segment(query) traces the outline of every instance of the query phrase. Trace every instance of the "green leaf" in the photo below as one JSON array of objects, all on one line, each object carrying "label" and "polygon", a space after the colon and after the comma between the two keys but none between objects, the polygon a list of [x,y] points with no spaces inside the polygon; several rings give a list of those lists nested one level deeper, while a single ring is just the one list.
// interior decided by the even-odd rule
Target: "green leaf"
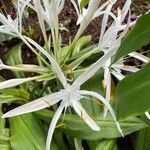
[{"label": "green leaf", "polygon": [[89,0],[81,0],[80,5],[80,7],[81,9],[85,7],[89,2]]},{"label": "green leaf", "polygon": [[[22,61],[22,55],[21,51],[22,43],[20,43],[11,48],[7,54],[5,56],[6,60],[6,64],[11,65],[9,66],[13,66],[24,63]],[[20,72],[14,72],[15,76],[18,78],[24,77],[24,74]]]},{"label": "green leaf", "polygon": [[11,132],[10,142],[13,150],[43,150],[45,149],[46,139],[46,134],[38,119],[34,116],[31,114],[27,114],[25,115],[19,116],[11,118],[10,121],[10,134]]},{"label": "green leaf", "polygon": [[117,147],[116,140],[114,139],[110,140],[104,140],[100,141],[98,145],[95,150],[117,150]]},{"label": "green leaf", "polygon": [[0,33],[0,42],[8,41],[12,39],[14,37],[6,34]]},{"label": "green leaf", "polygon": [[129,33],[127,37],[123,40],[121,45],[115,56],[114,61],[115,62],[124,56],[130,53],[131,52],[135,51],[142,47],[145,44],[150,41],[150,14],[147,14],[140,17],[132,31]]},{"label": "green leaf", "polygon": [[[111,117],[111,116],[108,115],[108,117],[104,119],[103,116],[103,114],[99,114],[99,117],[95,118],[96,121],[101,128],[101,130],[99,131],[94,131],[87,126],[83,120],[76,115],[74,115],[66,114],[64,120],[62,115],[60,118],[60,122],[57,124],[61,123],[62,124],[59,128],[59,130],[67,134],[68,135],[75,137],[75,138],[93,140],[97,140],[105,138],[111,139],[110,138],[122,137],[118,131],[114,122]],[[139,119],[135,117],[131,117],[127,119],[120,122],[124,135],[126,135],[138,130],[142,129],[142,128],[146,127],[146,124],[142,121]],[[52,117],[53,117],[54,113],[54,112],[47,110],[41,110],[43,111],[36,112],[36,114],[39,118],[49,122]],[[61,122],[62,120],[63,122],[63,123]]]},{"label": "green leaf", "polygon": [[25,90],[21,89],[11,88],[12,89],[1,90],[0,93],[1,93],[0,96],[0,103],[7,103],[15,101],[28,101],[29,99],[29,95],[30,97],[29,92],[28,94]]},{"label": "green leaf", "polygon": [[76,56],[71,58],[71,59],[75,59],[68,65],[72,68],[73,68],[73,70],[79,66],[80,64],[86,60],[86,61],[90,61],[87,59],[92,57],[91,56],[97,53],[99,51],[96,49],[92,46],[91,46],[89,47],[85,49],[84,49],[78,53],[76,53],[78,54],[73,56]]},{"label": "green leaf", "polygon": [[[102,85],[103,75],[103,69],[100,69],[93,77],[84,84],[83,84],[81,88],[87,90],[91,91],[89,90],[91,90],[96,92],[102,95],[104,94],[103,91]],[[86,110],[91,114],[94,116],[100,115],[98,114],[102,111],[102,107],[101,103],[97,103],[97,99],[93,98],[91,99],[93,100],[87,100],[86,98],[81,101],[81,102]]]},{"label": "green leaf", "polygon": [[78,40],[76,44],[72,55],[74,55],[80,52],[82,48],[88,44],[91,40],[91,36],[87,35],[89,36],[83,36]]},{"label": "green leaf", "polygon": [[9,129],[6,129],[5,126],[5,120],[1,118],[2,114],[1,108],[2,106],[0,102],[0,150],[10,150],[9,134]]},{"label": "green leaf", "polygon": [[145,117],[147,116],[143,116],[141,117],[149,126],[149,127],[146,128],[141,130],[136,133],[136,137],[134,138],[136,138],[135,143],[135,150],[149,150],[150,148],[150,124],[150,120]]},{"label": "green leaf", "polygon": [[118,84],[114,98],[113,102],[115,103],[113,105],[116,112],[117,116],[118,119],[122,119],[126,118],[130,116],[134,116],[142,114],[146,111],[149,111],[150,109],[150,63],[144,67],[144,68],[137,72],[133,74],[129,75]]},{"label": "green leaf", "polygon": [[0,82],[4,81],[5,80],[1,75],[0,78]]},{"label": "green leaf", "polygon": [[10,146],[9,137],[9,130],[7,129],[0,129],[0,150],[10,150]]}]

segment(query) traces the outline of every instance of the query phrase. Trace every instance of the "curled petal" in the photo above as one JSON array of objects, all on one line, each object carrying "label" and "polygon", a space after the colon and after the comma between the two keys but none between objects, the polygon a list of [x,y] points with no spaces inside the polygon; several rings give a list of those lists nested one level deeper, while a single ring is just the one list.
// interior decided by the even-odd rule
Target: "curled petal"
[{"label": "curled petal", "polygon": [[76,112],[84,121],[85,122],[86,122],[88,126],[92,129],[96,131],[99,131],[100,129],[100,128],[94,120],[87,114],[85,110],[82,106],[78,101],[73,101],[72,106]]},{"label": "curled petal", "polygon": [[26,104],[25,104],[10,111],[6,113],[2,116],[2,118],[6,118],[15,116],[28,113],[40,110],[55,104],[56,103],[61,99],[63,94],[61,93],[63,92],[55,92],[57,93],[53,93],[43,97],[35,100]]}]

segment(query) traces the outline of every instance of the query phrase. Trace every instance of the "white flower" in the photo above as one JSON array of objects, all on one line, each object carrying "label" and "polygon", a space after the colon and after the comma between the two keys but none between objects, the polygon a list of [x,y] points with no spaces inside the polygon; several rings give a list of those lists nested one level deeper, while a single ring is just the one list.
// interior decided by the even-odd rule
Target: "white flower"
[{"label": "white flower", "polygon": [[0,32],[2,33],[11,35],[17,37],[19,36],[20,38],[20,33],[22,33],[22,18],[24,10],[26,6],[31,0],[26,0],[24,4],[22,5],[19,0],[17,3],[17,17],[13,20],[10,15],[5,16],[5,15],[0,12],[0,22],[3,24],[1,25],[0,26]]},{"label": "white flower", "polygon": [[[122,131],[119,124],[116,119],[115,114],[110,104],[99,94],[95,92],[83,90],[80,90],[80,86],[85,82],[92,77],[92,76],[103,64],[106,61],[113,55],[114,51],[109,52],[100,59],[95,63],[86,71],[77,78],[72,85],[69,85],[66,78],[58,65],[52,57],[39,45],[34,41],[28,37],[24,37],[33,45],[48,58],[52,66],[56,73],[64,88],[65,89],[63,89],[59,91],[40,98],[24,105],[17,108],[8,112],[2,116],[4,118],[11,117],[27,113],[32,112],[48,107],[57,103],[61,101],[60,105],[55,114],[51,122],[47,138],[46,150],[49,150],[52,138],[53,133],[57,122],[61,114],[64,109],[66,110],[68,106],[71,106],[75,111],[87,124],[92,129],[96,131],[100,130],[100,128],[97,124],[86,112],[79,101],[86,95],[88,96],[92,96],[104,103],[104,104],[108,109],[112,115],[113,118],[120,133],[123,135]],[[0,86],[4,84],[5,83],[1,81]]]},{"label": "white flower", "polygon": [[[28,6],[34,10],[37,14],[39,22],[39,24],[41,28],[41,29],[45,42],[47,42],[47,37],[46,33],[45,22],[48,24],[50,29],[51,29],[51,33],[53,40],[53,42],[57,40],[55,39],[58,39],[59,35],[59,25],[58,16],[59,14],[62,10],[64,6],[65,0],[51,0],[53,1],[46,0],[42,1],[38,0],[33,0],[31,4],[30,2],[31,0],[26,1],[24,0],[19,0],[23,5],[24,7]],[[23,13],[23,10],[22,11]]]},{"label": "white flower", "polygon": [[[99,43],[100,50],[104,52],[106,54],[110,51],[115,48],[116,49],[115,52],[116,52],[121,44],[121,41],[122,39],[125,35],[128,30],[129,27],[133,25],[133,23],[130,23],[130,10],[131,0],[127,0],[122,9],[121,11],[118,7],[118,16],[116,17],[112,17],[112,14],[111,16],[114,20],[108,28],[106,31],[106,27],[108,26],[108,20],[110,15],[111,9],[113,5],[114,4],[109,4],[106,9],[107,13],[107,14],[105,13],[102,20],[102,24],[100,36]],[[110,59],[109,59],[105,62],[103,66],[104,70],[104,86],[106,90],[106,97],[105,97],[107,101],[110,101],[111,83],[111,77],[110,66],[112,62],[111,61],[111,56]],[[124,24],[124,20],[128,12],[129,12],[129,16],[128,19],[127,24]],[[104,116],[108,115],[107,114],[107,108],[104,108]],[[114,3],[116,2],[115,0]]]}]

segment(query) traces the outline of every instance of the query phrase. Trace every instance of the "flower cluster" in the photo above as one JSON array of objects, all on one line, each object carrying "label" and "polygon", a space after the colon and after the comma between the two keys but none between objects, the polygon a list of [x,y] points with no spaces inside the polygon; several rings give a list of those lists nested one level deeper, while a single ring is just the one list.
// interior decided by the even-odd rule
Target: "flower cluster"
[{"label": "flower cluster", "polygon": [[[65,0],[51,0],[53,1],[46,0],[42,1],[34,0],[33,1],[29,0],[18,0],[18,17],[14,20],[11,19],[10,16],[5,17],[4,15],[0,13],[0,17],[2,25],[0,27],[0,32],[11,35],[16,36],[22,40],[43,62],[47,67],[32,65],[13,66],[9,66],[5,65],[1,60],[0,63],[0,69],[8,69],[16,71],[31,71],[36,72],[42,74],[34,77],[27,78],[11,79],[0,83],[0,89],[10,88],[32,80],[38,80],[42,78],[45,72],[49,71],[49,66],[56,73],[57,77],[63,85],[63,89],[59,91],[40,98],[19,107],[8,112],[1,117],[6,118],[36,111],[43,109],[60,102],[60,104],[57,110],[54,115],[50,125],[48,133],[46,146],[46,150],[49,150],[52,138],[53,133],[58,120],[62,112],[66,110],[69,106],[73,108],[77,114],[81,117],[90,128],[96,131],[100,130],[100,128],[97,124],[87,113],[80,102],[85,96],[87,97],[91,96],[102,102],[105,106],[104,114],[106,115],[108,110],[109,110],[114,120],[119,131],[123,137],[123,133],[119,124],[116,119],[115,114],[109,102],[110,101],[111,79],[111,73],[120,80],[124,78],[124,75],[121,74],[121,70],[125,70],[133,72],[140,70],[133,66],[126,67],[123,62],[124,58],[112,65],[112,57],[117,51],[121,43],[122,38],[124,37],[129,27],[133,26],[136,22],[130,22],[130,10],[131,0],[127,0],[121,11],[118,7],[117,16],[112,11],[112,7],[118,0],[109,0],[103,3],[99,0],[90,0],[87,8],[80,8],[80,0],[76,3],[74,0],[70,0],[74,6],[78,16],[77,24],[80,24],[79,30],[74,39],[72,43],[74,45],[88,25],[93,19],[101,15],[103,15],[101,28],[101,32],[98,45],[94,50],[100,51],[104,52],[104,55],[87,69],[86,71],[76,78],[72,84],[67,83],[67,78],[64,74],[58,62],[60,54],[59,53],[61,45],[60,35],[59,30],[59,21],[58,16],[64,6]],[[30,38],[22,34],[22,18],[24,11],[26,7],[32,8],[37,14],[42,33],[45,41],[45,45],[49,45],[49,41],[46,32],[47,24],[51,31],[51,35],[53,43],[54,51],[54,55],[49,54],[46,48],[50,49],[50,45],[44,48]],[[106,96],[104,97],[96,92],[83,90],[79,87],[83,84],[93,76],[102,66],[104,69],[104,85],[106,89]],[[147,63],[149,59],[141,54],[135,52],[128,55],[143,61],[143,62]],[[111,17],[112,21],[111,25],[108,26],[109,18]],[[127,23],[125,23],[125,18],[129,13]],[[38,50],[43,55],[40,55],[37,51]],[[46,60],[50,60],[48,64]]]}]

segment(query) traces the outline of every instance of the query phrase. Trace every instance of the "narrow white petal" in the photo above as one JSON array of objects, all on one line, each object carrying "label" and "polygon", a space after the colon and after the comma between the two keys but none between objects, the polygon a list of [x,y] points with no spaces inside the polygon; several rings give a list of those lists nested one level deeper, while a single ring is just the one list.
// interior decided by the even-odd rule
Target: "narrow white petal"
[{"label": "narrow white petal", "polygon": [[[136,24],[137,20],[136,21],[130,22],[129,27],[132,27]],[[121,26],[120,25],[120,30],[124,30],[125,29],[127,25],[126,24]]]},{"label": "narrow white petal", "polygon": [[[106,99],[109,103],[110,102],[111,88],[111,75],[109,71],[109,68],[106,69],[108,69],[105,75],[104,81],[105,79],[106,83]],[[104,117],[106,117],[108,109],[106,105],[104,108]]]},{"label": "narrow white petal", "polygon": [[44,0],[43,2],[45,10],[47,13],[48,14],[50,14],[50,4],[49,0]]},{"label": "narrow white petal", "polygon": [[128,67],[124,66],[124,68],[119,68],[126,71],[133,72],[133,73],[139,71],[140,69],[133,66],[126,66]]},{"label": "narrow white petal", "polygon": [[[122,38],[125,36],[128,31],[131,24],[130,23],[131,16],[131,12],[129,8],[129,13],[127,23],[125,26],[125,28],[124,28],[122,33],[120,34],[118,39],[117,40],[118,43],[121,43]],[[121,22],[120,24],[120,29],[121,29]],[[120,31],[121,31],[121,30],[120,30]]]},{"label": "narrow white petal", "polygon": [[9,35],[14,36],[18,36],[14,33],[12,33],[11,29],[8,29],[11,27],[7,28],[8,27],[4,28],[6,27],[2,28],[0,26],[0,33],[8,34]]},{"label": "narrow white petal", "polygon": [[131,52],[133,53],[127,54],[130,56],[140,60],[146,63],[150,62],[150,58],[147,57],[141,54],[136,52]]},{"label": "narrow white petal", "polygon": [[28,113],[40,110],[55,104],[56,103],[62,98],[63,93],[61,92],[56,92],[40,98],[28,103],[14,109],[6,113],[2,116],[2,118],[6,118],[15,116]]},{"label": "narrow white petal", "polygon": [[4,69],[5,65],[3,63],[1,59],[0,60],[0,70],[3,69]]},{"label": "narrow white petal", "polygon": [[146,117],[150,120],[150,116],[149,112],[145,112]]},{"label": "narrow white petal", "polygon": [[0,90],[13,87],[24,83],[30,81],[38,79],[38,77],[32,77],[30,78],[24,78],[12,79],[1,82],[0,83]]},{"label": "narrow white petal", "polygon": [[[107,7],[106,10],[106,12],[109,12],[106,14],[104,14],[104,16],[102,20],[102,25],[101,27],[100,40],[99,40],[100,42],[106,29],[109,16],[109,14],[111,11],[111,9],[113,5],[111,2]],[[100,44],[100,43],[99,42],[99,44]]]},{"label": "narrow white petal", "polygon": [[0,14],[0,20],[3,25],[8,25],[9,23],[8,19],[1,13]]},{"label": "narrow white petal", "polygon": [[73,101],[72,104],[72,106],[76,112],[84,121],[85,122],[86,122],[88,126],[92,129],[96,131],[99,131],[100,129],[100,128],[94,120],[87,114],[85,110],[80,103],[80,102],[77,101]]},{"label": "narrow white petal", "polygon": [[141,70],[133,66],[125,66],[125,65],[121,67],[122,66],[117,65],[119,66],[115,66],[116,68],[127,71],[135,73],[134,72],[140,71],[138,70]]},{"label": "narrow white petal", "polygon": [[61,103],[61,104],[54,115],[49,128],[47,138],[46,146],[46,150],[50,150],[50,147],[52,139],[53,134],[58,120],[65,106],[64,103]]},{"label": "narrow white petal", "polygon": [[126,2],[123,7],[121,14],[121,21],[122,23],[125,18],[130,8],[131,2],[131,0],[126,0]]},{"label": "narrow white petal", "polygon": [[36,10],[39,22],[40,27],[45,41],[46,43],[47,41],[46,28],[45,27],[44,20],[42,15],[43,9],[41,2],[42,1],[34,0],[34,3]]},{"label": "narrow white petal", "polygon": [[[18,10],[19,20],[20,30],[20,34],[22,31],[22,18],[25,7],[29,4],[31,0],[26,0],[24,1],[18,1]],[[20,3],[22,3],[21,7],[20,4]]]},{"label": "narrow white petal", "polygon": [[64,7],[65,1],[66,0],[61,0],[59,5],[58,8],[58,14],[61,12]]},{"label": "narrow white petal", "polygon": [[75,43],[82,34],[89,24],[93,18],[93,17],[95,13],[98,8],[101,1],[99,0],[90,0],[87,10],[88,12],[86,16],[85,15],[80,25],[80,27],[75,37],[74,38],[73,42],[71,43],[75,44]]},{"label": "narrow white petal", "polygon": [[67,84],[67,82],[66,77],[64,75],[61,69],[54,59],[53,60],[53,56],[52,58],[49,53],[43,49],[40,45],[31,39],[31,38],[24,36],[25,38],[26,39],[38,49],[41,53],[47,57],[52,65],[54,70],[55,70],[57,75],[59,79],[63,85],[65,88]]},{"label": "narrow white petal", "polygon": [[107,60],[111,58],[111,56],[113,56],[116,51],[118,47],[116,47],[114,48],[104,55],[97,61],[91,66],[83,73],[74,81],[73,86],[78,87],[79,87],[93,76],[104,64]]},{"label": "narrow white petal", "polygon": [[115,113],[110,104],[108,104],[110,103],[106,101],[104,97],[97,93],[92,91],[82,90],[80,90],[80,94],[92,96],[96,98],[102,102],[103,102],[110,112],[115,122],[119,132],[120,132],[123,137],[123,133],[121,128],[119,124],[116,119]]},{"label": "narrow white petal", "polygon": [[[80,12],[79,8],[75,1],[73,0],[71,0],[71,2],[73,5],[75,9],[78,16],[79,16]],[[80,7],[80,4],[79,5]]]},{"label": "narrow white petal", "polygon": [[[121,74],[121,73],[114,70],[112,70],[111,73],[119,80],[121,80],[125,78],[125,76]],[[115,68],[114,67],[114,69],[115,69]]]},{"label": "narrow white petal", "polygon": [[98,13],[102,11],[109,3],[109,1],[107,1],[101,5],[97,10],[95,13]]},{"label": "narrow white petal", "polygon": [[115,20],[116,20],[116,16],[111,12],[106,11],[102,11],[100,12],[96,12],[93,17],[93,19],[99,16],[104,14],[105,16],[105,14],[109,15]]}]

